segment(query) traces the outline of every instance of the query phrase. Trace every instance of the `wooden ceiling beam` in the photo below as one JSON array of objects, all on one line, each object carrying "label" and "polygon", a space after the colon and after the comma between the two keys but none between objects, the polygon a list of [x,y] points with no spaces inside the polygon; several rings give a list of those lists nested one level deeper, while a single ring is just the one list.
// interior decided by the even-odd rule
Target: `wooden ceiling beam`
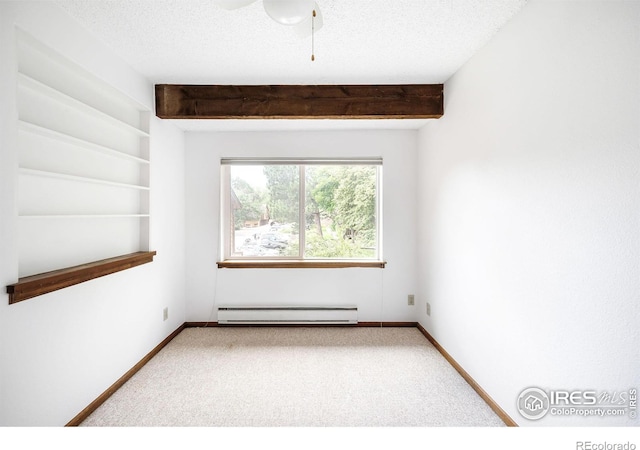
[{"label": "wooden ceiling beam", "polygon": [[155,88],[156,116],[165,119],[429,119],[438,118],[443,115],[443,84],[369,85],[192,85],[158,84]]}]

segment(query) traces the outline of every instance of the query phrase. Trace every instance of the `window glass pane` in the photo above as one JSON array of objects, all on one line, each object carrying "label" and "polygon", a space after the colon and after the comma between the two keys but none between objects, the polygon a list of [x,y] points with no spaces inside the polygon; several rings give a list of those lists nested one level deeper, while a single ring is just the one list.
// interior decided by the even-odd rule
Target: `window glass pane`
[{"label": "window glass pane", "polygon": [[233,256],[256,257],[299,257],[299,167],[291,165],[246,165],[246,166],[230,166],[231,192],[231,221],[233,225],[232,246]]},{"label": "window glass pane", "polygon": [[376,205],[377,181],[377,167],[364,165],[315,165],[305,167],[305,218],[306,222],[305,249],[305,257],[316,258],[375,258],[377,254]]}]

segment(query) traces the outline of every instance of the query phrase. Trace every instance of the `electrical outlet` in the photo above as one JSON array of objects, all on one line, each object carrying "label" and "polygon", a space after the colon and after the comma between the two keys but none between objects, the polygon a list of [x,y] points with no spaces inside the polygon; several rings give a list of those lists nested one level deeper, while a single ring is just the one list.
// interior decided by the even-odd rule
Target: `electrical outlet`
[{"label": "electrical outlet", "polygon": [[168,319],[168,307],[165,307],[163,310],[163,321],[169,320]]},{"label": "electrical outlet", "polygon": [[431,306],[429,302],[427,302],[426,305],[426,313],[429,317],[431,314]]},{"label": "electrical outlet", "polygon": [[415,296],[413,294],[409,294],[411,295],[408,295],[408,305],[411,306],[415,305]]}]

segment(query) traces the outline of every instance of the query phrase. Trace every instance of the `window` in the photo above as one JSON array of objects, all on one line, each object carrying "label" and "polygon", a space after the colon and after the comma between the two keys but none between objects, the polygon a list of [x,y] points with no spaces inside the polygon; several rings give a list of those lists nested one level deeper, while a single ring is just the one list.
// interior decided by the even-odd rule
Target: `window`
[{"label": "window", "polygon": [[223,158],[221,162],[222,172],[222,235],[223,259],[219,267],[325,267],[365,266],[382,267],[381,254],[380,184],[382,159],[253,159]]}]

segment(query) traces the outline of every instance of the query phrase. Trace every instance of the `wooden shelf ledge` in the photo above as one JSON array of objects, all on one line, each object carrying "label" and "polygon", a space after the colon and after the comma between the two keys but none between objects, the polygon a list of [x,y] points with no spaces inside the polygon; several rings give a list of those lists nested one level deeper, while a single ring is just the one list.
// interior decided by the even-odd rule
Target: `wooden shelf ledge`
[{"label": "wooden shelf ledge", "polygon": [[7,286],[6,291],[9,295],[9,304],[15,303],[84,282],[153,261],[156,251],[138,252],[53,271],[21,278],[18,282]]},{"label": "wooden shelf ledge", "polygon": [[319,261],[311,261],[283,260],[279,261],[275,260],[262,261],[256,260],[229,260],[217,262],[218,268],[240,268],[244,269],[251,268],[385,268],[386,262],[382,261],[351,261],[347,260],[329,261],[325,260]]}]

